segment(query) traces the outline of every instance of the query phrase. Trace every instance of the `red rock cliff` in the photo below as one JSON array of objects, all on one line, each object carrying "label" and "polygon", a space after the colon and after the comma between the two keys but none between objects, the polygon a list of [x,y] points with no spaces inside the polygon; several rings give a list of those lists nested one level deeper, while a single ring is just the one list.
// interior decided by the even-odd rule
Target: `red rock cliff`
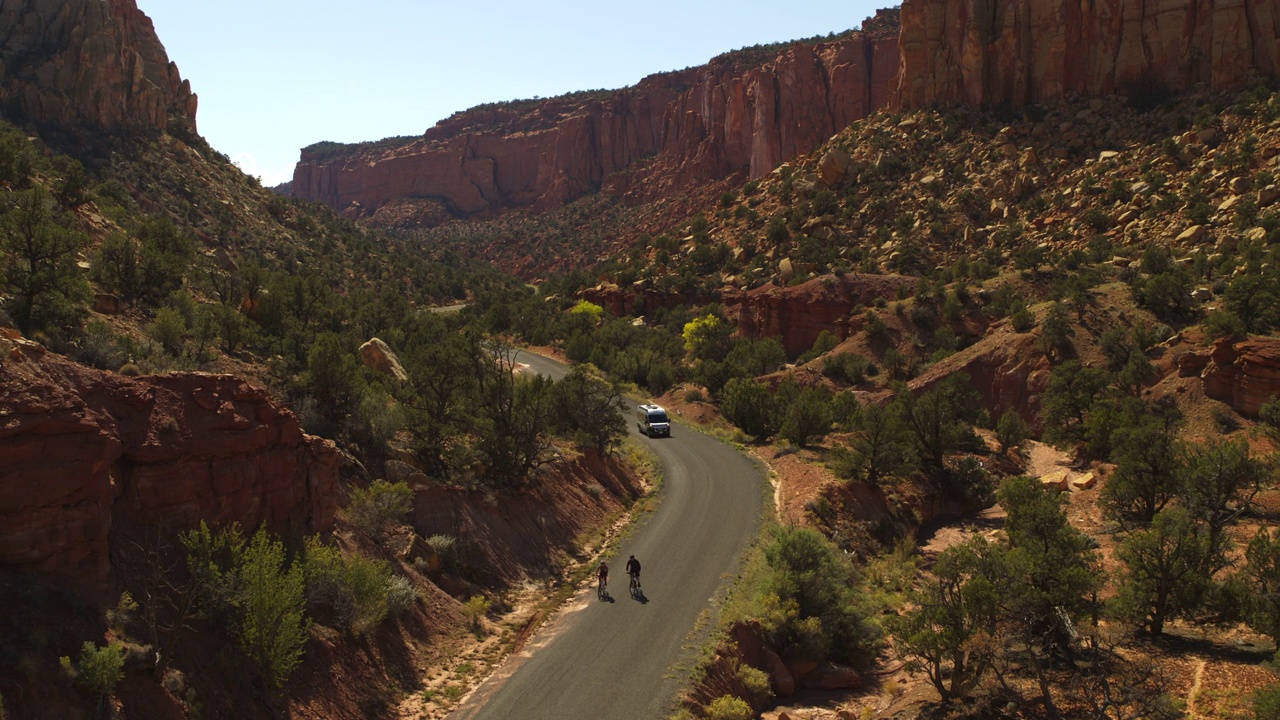
[{"label": "red rock cliff", "polygon": [[1072,92],[1091,97],[1122,92],[1135,85],[1158,85],[1175,92],[1202,82],[1215,91],[1240,87],[1253,72],[1275,77],[1280,71],[1280,8],[1274,0],[1163,0],[1154,3],[1137,0],[903,0],[902,11],[900,104],[904,107],[955,104],[1023,104],[1059,100]]},{"label": "red rock cliff", "polygon": [[194,127],[197,100],[160,43],[150,19],[138,9],[134,0],[0,0],[0,109],[5,115],[73,132],[86,129],[113,132],[144,129],[164,129],[171,115],[183,118]]},{"label": "red rock cliff", "polygon": [[238,522],[250,529],[265,522],[279,532],[318,532],[329,529],[336,511],[339,456],[332,444],[303,434],[294,415],[273,403],[264,390],[232,376],[187,373],[133,378],[84,368],[26,341],[0,338],[0,567],[66,582],[91,593],[106,590],[111,578],[110,550],[112,535],[122,527],[163,524],[178,530],[200,522]]},{"label": "red rock cliff", "polygon": [[895,13],[885,13],[871,32],[813,45],[795,45],[761,62],[741,53],[724,56],[704,67],[652,76],[629,88],[595,97],[578,95],[538,102],[490,106],[453,116],[414,141],[346,146],[321,145],[306,149],[295,171],[292,192],[300,197],[367,214],[393,199],[405,197],[438,197],[463,214],[511,206],[553,207],[602,188],[610,176],[649,160],[635,175],[611,183],[614,190],[644,193],[647,179],[662,175],[665,193],[672,183],[694,183],[722,178],[739,171],[760,177],[785,159],[813,150],[844,126],[890,101],[898,65]]}]

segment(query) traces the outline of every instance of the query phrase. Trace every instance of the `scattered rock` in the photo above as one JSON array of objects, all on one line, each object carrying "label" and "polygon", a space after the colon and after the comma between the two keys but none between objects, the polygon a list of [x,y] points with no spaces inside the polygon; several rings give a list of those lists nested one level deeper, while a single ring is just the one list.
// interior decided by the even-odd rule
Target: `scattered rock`
[{"label": "scattered rock", "polygon": [[811,672],[806,674],[800,683],[806,688],[824,690],[854,689],[863,686],[860,674],[854,669],[831,662],[824,662]]},{"label": "scattered rock", "polygon": [[374,337],[360,347],[359,351],[365,365],[383,374],[402,382],[408,379],[407,375],[396,355],[383,340]]},{"label": "scattered rock", "polygon": [[1175,242],[1183,244],[1197,244],[1203,241],[1206,235],[1206,229],[1200,225],[1196,225],[1188,228],[1180,233],[1176,238]]},{"label": "scattered rock", "polygon": [[825,153],[818,166],[818,175],[821,183],[827,187],[833,187],[839,183],[847,173],[852,161],[850,156],[844,151],[837,148]]}]

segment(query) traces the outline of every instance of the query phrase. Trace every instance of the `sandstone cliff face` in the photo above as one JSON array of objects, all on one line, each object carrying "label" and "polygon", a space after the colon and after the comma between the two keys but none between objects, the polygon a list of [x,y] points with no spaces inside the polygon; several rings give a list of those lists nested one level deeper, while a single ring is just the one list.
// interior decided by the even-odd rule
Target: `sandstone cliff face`
[{"label": "sandstone cliff face", "polygon": [[794,45],[766,62],[749,63],[734,55],[720,58],[705,67],[651,76],[632,88],[584,99],[573,97],[494,107],[463,113],[441,122],[418,140],[401,144],[305,149],[292,183],[292,194],[364,216],[401,197],[437,197],[464,215],[511,206],[554,207],[603,188],[647,199],[679,187],[742,173],[760,177],[785,159],[813,150],[837,131],[890,101],[897,69],[896,25],[886,20],[891,28],[815,45]]},{"label": "sandstone cliff face", "polygon": [[86,129],[111,132],[165,128],[171,115],[183,118],[194,127],[197,100],[160,43],[150,19],[138,9],[134,0],[0,0],[0,109],[5,115],[64,130],[79,131]]},{"label": "sandstone cliff face", "polygon": [[1214,90],[1229,90],[1245,84],[1251,72],[1275,77],[1280,71],[1280,9],[1273,0],[1162,0],[1158,2],[1115,0],[1014,2],[1010,0],[904,0],[902,7],[900,106],[909,107],[955,104],[1022,104],[1056,101],[1074,92],[1089,97],[1125,92],[1129,87],[1158,85],[1175,92],[1202,82]]},{"label": "sandstone cliff face", "polygon": [[1242,415],[1257,417],[1262,405],[1272,399],[1280,396],[1280,339],[1259,338],[1241,341],[1225,338],[1217,341],[1208,356],[1187,354],[1180,363],[1182,375],[1193,375],[1189,368],[1203,367],[1199,374],[1203,381],[1205,395],[1229,404]]},{"label": "sandstone cliff face", "polygon": [[134,378],[84,368],[28,342],[0,338],[0,568],[33,573],[92,592],[106,590],[111,578],[110,551],[112,536],[119,528],[161,524],[178,530],[200,522],[239,522],[248,529],[264,523],[281,532],[320,532],[330,527],[336,510],[339,455],[331,443],[304,435],[294,415],[273,403],[264,390],[235,377],[192,373]]},{"label": "sandstone cliff face", "polygon": [[893,275],[856,275],[826,276],[814,279],[794,287],[782,288],[769,284],[733,298],[722,298],[721,302],[737,313],[738,333],[746,338],[778,337],[790,357],[795,357],[810,349],[823,330],[829,331],[842,340],[851,334],[850,322],[861,321],[861,316],[852,314],[855,307],[870,305],[877,298],[894,298],[899,287],[914,287],[916,279]]}]

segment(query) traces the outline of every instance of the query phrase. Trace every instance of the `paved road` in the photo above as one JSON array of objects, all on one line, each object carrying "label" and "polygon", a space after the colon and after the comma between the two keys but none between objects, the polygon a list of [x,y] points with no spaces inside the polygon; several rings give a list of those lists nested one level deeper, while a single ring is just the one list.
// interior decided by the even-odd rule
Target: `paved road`
[{"label": "paved road", "polygon": [[[764,508],[764,478],[761,471],[731,446],[677,424],[672,437],[652,440],[638,436],[662,461],[665,479],[657,511],[643,518],[609,560],[612,603],[598,601],[593,587],[581,593],[519,653],[511,658],[450,717],[459,720],[510,718],[555,720],[633,718],[641,720],[666,718],[694,660],[697,648],[684,646],[714,594],[731,579],[746,546],[756,536]],[[629,598],[623,566],[631,553],[641,562],[645,603]],[[564,366],[523,351],[516,360],[552,377],[564,376]],[[628,416],[630,431],[636,435],[635,422]]]}]

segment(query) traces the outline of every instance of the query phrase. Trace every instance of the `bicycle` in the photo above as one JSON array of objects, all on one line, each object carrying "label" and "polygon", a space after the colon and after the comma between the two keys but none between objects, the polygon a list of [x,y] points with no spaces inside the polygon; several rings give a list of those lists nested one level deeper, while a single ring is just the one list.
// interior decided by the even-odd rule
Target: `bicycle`
[{"label": "bicycle", "polygon": [[630,579],[629,590],[631,597],[636,598],[640,596],[642,592],[639,575],[637,574],[631,574]]},{"label": "bicycle", "polygon": [[605,600],[608,598],[607,583],[607,576],[599,576],[598,581],[597,595],[600,600]]}]

